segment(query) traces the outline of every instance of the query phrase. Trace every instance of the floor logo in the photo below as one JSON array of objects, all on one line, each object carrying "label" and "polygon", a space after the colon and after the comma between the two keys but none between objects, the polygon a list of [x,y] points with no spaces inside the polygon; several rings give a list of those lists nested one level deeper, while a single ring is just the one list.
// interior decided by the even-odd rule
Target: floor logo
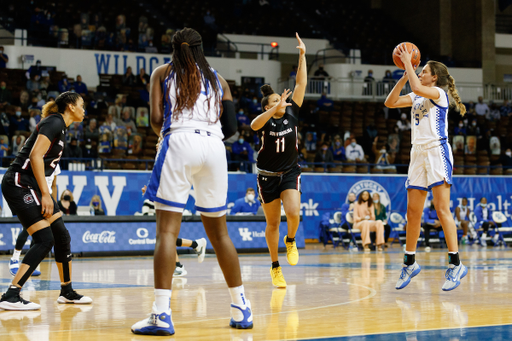
[{"label": "floor logo", "polygon": [[[379,194],[380,198],[380,202],[386,207],[388,213],[391,211],[391,200],[389,195],[385,188],[378,183],[374,181],[370,180],[363,180],[354,184],[347,193],[355,192],[357,198],[364,190],[368,191],[371,197],[375,193]],[[347,195],[345,202],[348,202],[348,194]]]},{"label": "floor logo", "polygon": [[243,241],[251,241],[253,240],[252,236],[252,232],[247,228],[239,228],[240,237],[241,236]]}]

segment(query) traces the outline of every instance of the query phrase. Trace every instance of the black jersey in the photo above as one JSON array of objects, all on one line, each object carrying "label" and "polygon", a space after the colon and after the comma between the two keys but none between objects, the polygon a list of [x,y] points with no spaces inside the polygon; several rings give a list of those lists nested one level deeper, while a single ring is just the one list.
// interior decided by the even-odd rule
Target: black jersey
[{"label": "black jersey", "polygon": [[22,173],[34,175],[33,174],[29,156],[37,139],[40,134],[44,135],[52,142],[48,150],[44,156],[45,177],[50,176],[54,171],[59,162],[63,152],[65,141],[66,126],[63,118],[61,114],[52,114],[40,121],[36,128],[27,140],[18,154],[15,160],[10,167],[14,170]]},{"label": "black jersey", "polygon": [[298,116],[300,108],[292,99],[291,102],[292,106],[287,107],[284,115],[278,119],[270,118],[263,128],[257,132],[261,140],[262,145],[257,157],[257,168],[272,172],[280,172],[287,171],[296,166],[298,162]]}]

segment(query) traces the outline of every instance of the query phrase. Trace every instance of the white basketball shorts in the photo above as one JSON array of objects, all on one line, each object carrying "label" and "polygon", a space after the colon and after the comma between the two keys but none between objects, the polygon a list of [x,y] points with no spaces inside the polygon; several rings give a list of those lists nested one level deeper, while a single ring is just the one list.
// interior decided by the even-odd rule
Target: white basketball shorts
[{"label": "white basketball shorts", "polygon": [[453,158],[451,146],[444,141],[440,141],[424,145],[413,145],[410,156],[410,163],[408,173],[408,178],[405,184],[406,189],[417,189],[426,191],[430,191],[434,187],[441,185],[445,182],[452,185],[453,162]]},{"label": "white basketball shorts", "polygon": [[145,196],[146,198],[155,202],[155,209],[176,212],[183,212],[191,191],[192,186],[194,190],[195,202],[195,209],[203,215],[211,217],[219,217],[226,214],[227,188],[228,182],[226,152],[224,144],[220,138],[201,131],[200,133],[188,132],[176,132],[165,137],[158,153]]}]

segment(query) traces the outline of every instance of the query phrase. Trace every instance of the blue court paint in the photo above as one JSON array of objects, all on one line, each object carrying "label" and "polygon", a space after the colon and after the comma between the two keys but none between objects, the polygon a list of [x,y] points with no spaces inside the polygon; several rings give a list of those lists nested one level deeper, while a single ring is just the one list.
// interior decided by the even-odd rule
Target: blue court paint
[{"label": "blue court paint", "polygon": [[[80,282],[72,282],[73,289],[102,289],[125,288],[130,288],[135,287],[148,288],[153,286],[149,286],[126,284],[110,284],[102,283]],[[53,281],[32,279],[24,285],[24,289],[27,290],[27,288],[33,289],[37,291],[48,290],[60,290],[61,288],[60,281]],[[0,288],[5,285],[5,288],[2,288],[2,291],[6,291],[7,287],[11,283],[12,279],[0,278]]]},{"label": "blue court paint", "polygon": [[512,325],[501,325],[499,326],[476,327],[468,328],[444,329],[437,330],[417,331],[383,334],[379,334],[355,336],[325,338],[305,339],[300,340],[331,341],[391,341],[398,340],[402,341],[407,340],[428,341],[437,340],[476,340],[480,341],[501,340],[512,340]]}]

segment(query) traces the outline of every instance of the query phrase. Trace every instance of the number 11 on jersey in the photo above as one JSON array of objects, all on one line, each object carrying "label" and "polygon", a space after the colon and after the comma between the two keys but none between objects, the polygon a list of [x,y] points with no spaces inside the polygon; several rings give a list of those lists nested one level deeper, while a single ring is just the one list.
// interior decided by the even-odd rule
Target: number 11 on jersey
[{"label": "number 11 on jersey", "polygon": [[[277,153],[286,151],[285,150],[285,137],[280,138],[282,139],[278,139],[275,141],[276,145],[276,151]],[[280,144],[281,146],[281,152],[280,149]]]}]

